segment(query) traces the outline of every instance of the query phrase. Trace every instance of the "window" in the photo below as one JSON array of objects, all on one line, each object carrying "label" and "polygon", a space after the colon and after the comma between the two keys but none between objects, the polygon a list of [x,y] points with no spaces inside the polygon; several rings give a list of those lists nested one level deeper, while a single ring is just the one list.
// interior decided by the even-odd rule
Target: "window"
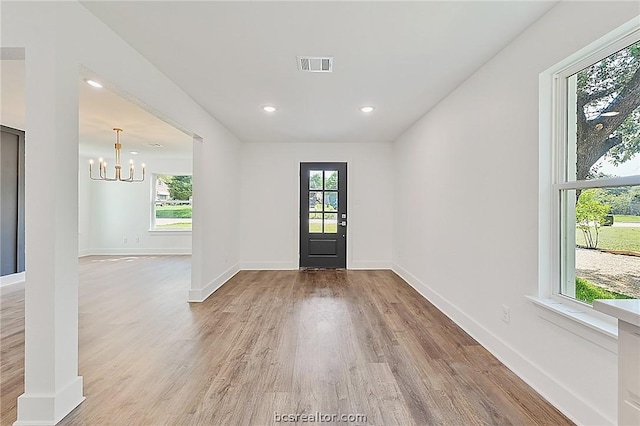
[{"label": "window", "polygon": [[[553,149],[548,157],[552,165],[550,171],[550,223],[551,237],[550,252],[554,258],[550,263],[550,278],[553,284],[552,293],[590,304],[594,299],[613,298],[640,298],[640,31],[637,24],[626,26],[608,38],[614,40],[606,45],[592,46],[568,59],[546,74],[551,89],[551,137]],[[540,81],[544,85],[544,74]]]},{"label": "window", "polygon": [[153,174],[152,201],[152,225],[150,229],[160,231],[190,231],[192,228],[192,175]]}]

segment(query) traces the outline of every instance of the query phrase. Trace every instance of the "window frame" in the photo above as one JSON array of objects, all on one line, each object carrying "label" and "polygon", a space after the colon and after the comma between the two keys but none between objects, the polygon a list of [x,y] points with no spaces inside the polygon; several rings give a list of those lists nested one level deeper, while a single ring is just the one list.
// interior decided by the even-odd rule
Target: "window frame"
[{"label": "window frame", "polygon": [[[156,201],[155,197],[157,188],[157,182],[160,175],[173,176],[191,176],[193,180],[193,173],[151,173],[152,179],[151,179],[150,202],[150,224],[149,233],[174,233],[191,234],[193,228],[178,228],[174,229],[168,228],[156,228]],[[193,206],[193,201],[190,205]]]},{"label": "window frame", "polygon": [[597,320],[609,322],[616,321],[594,310],[591,305],[561,293],[564,267],[566,261],[562,240],[563,236],[561,224],[567,218],[560,198],[563,190],[640,185],[640,175],[579,181],[575,180],[571,181],[567,178],[570,130],[571,120],[569,110],[572,95],[570,77],[583,69],[640,40],[640,21],[633,19],[540,74],[539,83],[539,102],[540,110],[539,133],[539,231],[538,266],[539,280],[538,297],[549,301],[546,307],[559,312],[564,311],[563,316],[569,316],[566,311],[586,312]]}]

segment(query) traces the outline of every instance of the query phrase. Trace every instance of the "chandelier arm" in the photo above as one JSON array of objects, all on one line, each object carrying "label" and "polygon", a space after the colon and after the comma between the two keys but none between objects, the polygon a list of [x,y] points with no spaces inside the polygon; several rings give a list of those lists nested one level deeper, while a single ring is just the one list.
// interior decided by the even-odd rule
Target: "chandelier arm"
[{"label": "chandelier arm", "polygon": [[116,152],[115,176],[112,178],[108,177],[106,162],[100,158],[99,165],[99,170],[98,177],[94,177],[92,168],[93,160],[90,160],[89,167],[89,175],[91,180],[99,180],[113,182],[113,181],[128,182],[141,182],[145,180],[145,166],[143,162],[142,167],[142,179],[135,179],[135,170],[132,159],[129,168],[129,177],[124,179],[122,175],[121,154],[121,150],[122,146],[120,142],[120,134],[123,130],[119,128],[113,128],[116,133],[116,142],[114,147]]}]

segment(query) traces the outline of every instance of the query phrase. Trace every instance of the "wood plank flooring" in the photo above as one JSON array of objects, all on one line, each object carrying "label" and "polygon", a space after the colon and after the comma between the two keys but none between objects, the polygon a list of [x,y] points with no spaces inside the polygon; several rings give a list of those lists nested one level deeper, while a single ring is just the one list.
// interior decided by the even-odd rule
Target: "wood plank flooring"
[{"label": "wood plank flooring", "polygon": [[[203,303],[185,303],[190,275],[189,256],[143,257],[89,257],[80,259],[80,374],[84,377],[86,401],[60,423],[70,425],[273,425],[277,415],[311,414],[361,414],[367,418],[345,425],[562,425],[571,423],[426,300],[391,271],[246,271],[240,273]],[[10,425],[16,418],[15,400],[23,391],[23,291],[3,296],[1,310],[1,424]]]}]

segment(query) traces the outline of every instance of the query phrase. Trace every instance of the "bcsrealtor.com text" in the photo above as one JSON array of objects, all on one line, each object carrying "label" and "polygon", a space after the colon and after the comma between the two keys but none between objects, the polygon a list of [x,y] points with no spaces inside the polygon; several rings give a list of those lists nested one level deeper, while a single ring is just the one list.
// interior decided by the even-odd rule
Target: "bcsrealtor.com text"
[{"label": "bcsrealtor.com text", "polygon": [[349,423],[367,423],[367,416],[363,414],[338,414],[332,413],[330,414],[317,411],[314,413],[307,414],[307,413],[302,414],[298,413],[294,414],[285,414],[274,412],[274,422],[278,423],[282,422],[299,423],[311,422],[328,423],[336,423],[340,422]]}]

